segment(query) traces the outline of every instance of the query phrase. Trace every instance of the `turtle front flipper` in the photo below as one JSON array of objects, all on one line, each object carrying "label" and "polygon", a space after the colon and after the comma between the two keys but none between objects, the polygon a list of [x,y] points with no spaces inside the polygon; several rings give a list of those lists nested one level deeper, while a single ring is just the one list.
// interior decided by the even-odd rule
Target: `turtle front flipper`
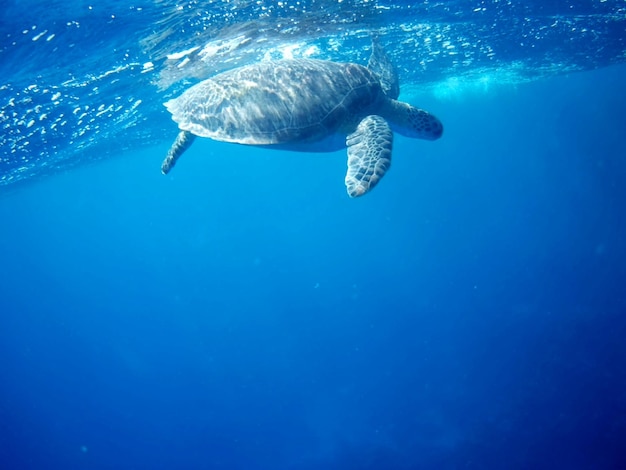
[{"label": "turtle front flipper", "polygon": [[350,197],[362,196],[374,187],[384,175],[390,166],[393,138],[393,134],[390,127],[382,117],[371,115],[364,118],[358,125],[355,131],[347,136],[346,142],[348,149],[348,168],[345,180],[347,191]]},{"label": "turtle front flipper", "polygon": [[377,35],[372,35],[372,46],[371,55],[367,67],[379,80],[384,93],[389,99],[397,99],[399,95],[400,91],[398,75],[396,68],[380,44],[379,40]]},{"label": "turtle front flipper", "polygon": [[177,160],[192,144],[195,138],[193,134],[187,131],[181,131],[177,136],[161,166],[161,170],[163,174],[167,174],[174,166]]}]

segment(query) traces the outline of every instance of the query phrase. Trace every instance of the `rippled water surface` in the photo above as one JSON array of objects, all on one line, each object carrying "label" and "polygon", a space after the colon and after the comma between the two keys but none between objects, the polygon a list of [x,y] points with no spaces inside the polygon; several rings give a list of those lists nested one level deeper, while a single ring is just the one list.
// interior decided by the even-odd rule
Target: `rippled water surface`
[{"label": "rippled water surface", "polygon": [[369,35],[375,31],[399,68],[403,97],[428,91],[440,96],[462,93],[467,89],[487,90],[495,85],[514,84],[572,71],[591,69],[625,61],[626,4],[620,0],[594,0],[567,2],[517,2],[508,0],[436,1],[397,3],[378,1],[214,1],[157,1],[134,4],[110,1],[88,2],[10,2],[0,13],[0,76],[0,183],[5,185],[62,168],[171,140],[175,132],[161,104],[188,86],[219,71],[255,61],[286,57],[309,57],[365,63],[369,54]]}]

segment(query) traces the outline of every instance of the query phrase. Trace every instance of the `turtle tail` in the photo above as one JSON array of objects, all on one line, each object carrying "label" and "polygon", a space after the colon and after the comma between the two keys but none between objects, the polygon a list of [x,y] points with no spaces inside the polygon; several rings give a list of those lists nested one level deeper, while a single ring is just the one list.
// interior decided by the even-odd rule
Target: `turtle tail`
[{"label": "turtle tail", "polygon": [[195,138],[193,134],[187,131],[181,131],[177,136],[161,166],[161,170],[164,175],[168,173],[174,166],[179,157],[191,146]]}]

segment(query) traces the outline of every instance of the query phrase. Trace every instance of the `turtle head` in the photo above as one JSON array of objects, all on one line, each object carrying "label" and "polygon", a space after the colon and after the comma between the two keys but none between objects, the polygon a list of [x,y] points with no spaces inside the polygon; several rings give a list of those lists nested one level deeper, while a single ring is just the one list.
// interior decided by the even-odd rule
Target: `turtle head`
[{"label": "turtle head", "polygon": [[389,110],[385,117],[390,121],[393,130],[407,137],[429,140],[435,140],[441,137],[443,133],[443,126],[440,120],[433,115],[423,110],[406,103],[394,100],[388,100],[388,106]]}]

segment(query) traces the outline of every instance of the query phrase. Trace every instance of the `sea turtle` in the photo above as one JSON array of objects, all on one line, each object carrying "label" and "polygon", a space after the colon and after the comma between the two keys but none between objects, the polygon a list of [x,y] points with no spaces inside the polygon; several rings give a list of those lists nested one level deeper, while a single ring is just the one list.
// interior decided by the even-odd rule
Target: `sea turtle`
[{"label": "sea turtle", "polygon": [[384,175],[390,165],[393,136],[392,129],[405,136],[431,140],[439,139],[444,128],[437,118],[425,111],[396,100],[399,94],[397,74],[388,57],[374,39],[368,66],[302,58],[266,61],[229,70],[192,86],[180,96],[164,103],[181,130],[161,166],[162,173],[166,175],[197,136],[228,142],[296,151],[324,152],[338,150],[347,146],[348,160],[345,181],[349,197],[361,196],[373,188]]}]

